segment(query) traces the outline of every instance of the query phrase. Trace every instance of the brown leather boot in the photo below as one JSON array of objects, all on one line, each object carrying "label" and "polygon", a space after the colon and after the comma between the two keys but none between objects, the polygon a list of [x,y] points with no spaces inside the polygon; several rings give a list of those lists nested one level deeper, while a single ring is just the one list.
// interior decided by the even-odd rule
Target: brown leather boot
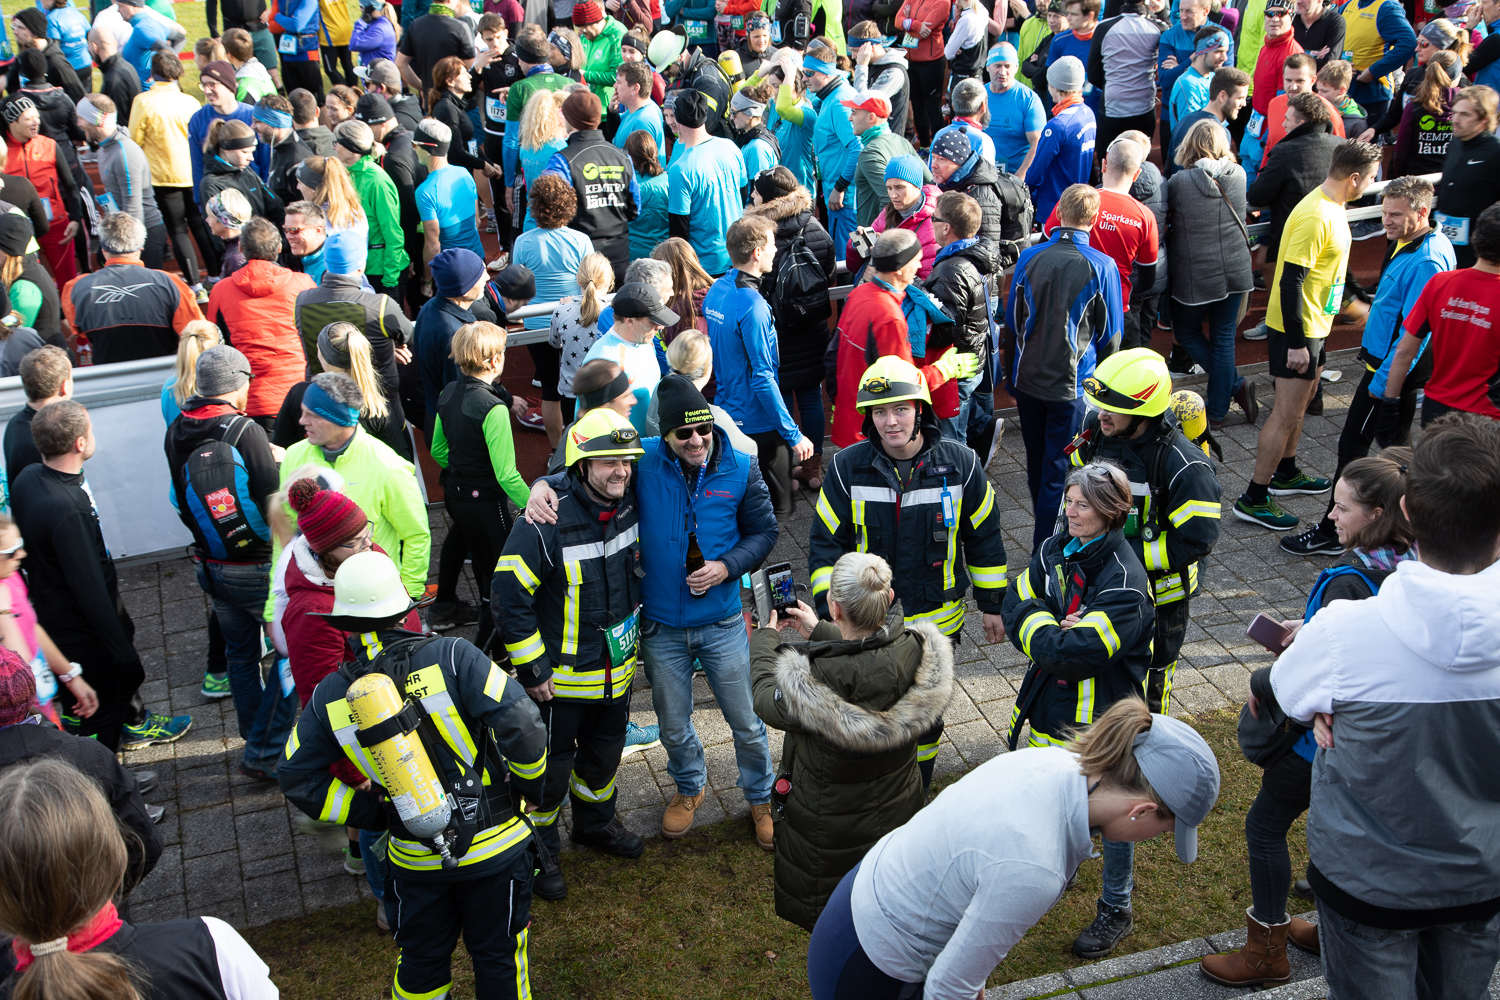
[{"label": "brown leather boot", "polygon": [[772,816],[772,807],[770,803],[763,804],[751,804],[750,809],[750,817],[758,845],[769,852],[774,849],[774,828]]},{"label": "brown leather boot", "polygon": [[1318,925],[1297,917],[1291,917],[1288,938],[1289,943],[1297,947],[1301,950],[1316,956],[1321,954],[1320,949]]},{"label": "brown leather boot", "polygon": [[696,810],[704,800],[705,792],[702,790],[694,796],[686,796],[679,793],[674,794],[662,817],[662,833],[666,839],[677,839],[683,837],[692,826]]},{"label": "brown leather boot", "polygon": [[815,453],[793,471],[792,475],[794,479],[810,491],[817,491],[821,489],[822,481],[821,473],[822,457],[821,453]]},{"label": "brown leather boot", "polygon": [[1270,983],[1282,983],[1290,981],[1290,966],[1285,947],[1291,920],[1274,925],[1262,924],[1251,915],[1253,910],[1247,910],[1247,941],[1244,947],[1234,953],[1206,956],[1200,962],[1201,973],[1212,981],[1229,986],[1246,986]]}]

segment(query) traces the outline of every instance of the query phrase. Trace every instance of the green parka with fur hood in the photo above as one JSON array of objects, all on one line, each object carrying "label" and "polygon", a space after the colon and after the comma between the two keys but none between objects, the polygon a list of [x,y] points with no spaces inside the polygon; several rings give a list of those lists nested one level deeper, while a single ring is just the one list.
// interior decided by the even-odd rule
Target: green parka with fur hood
[{"label": "green parka with fur hood", "polygon": [[750,641],[754,710],[767,725],[785,732],[780,773],[790,773],[791,790],[775,813],[775,906],[779,916],[810,931],[839,882],[883,835],[906,823],[923,805],[922,781],[917,759],[918,739],[936,724],[954,693],[952,644],[929,622],[904,623],[897,603],[880,631],[863,640],[844,640],[836,624],[820,621],[809,642],[788,642],[772,628],[757,629]]}]

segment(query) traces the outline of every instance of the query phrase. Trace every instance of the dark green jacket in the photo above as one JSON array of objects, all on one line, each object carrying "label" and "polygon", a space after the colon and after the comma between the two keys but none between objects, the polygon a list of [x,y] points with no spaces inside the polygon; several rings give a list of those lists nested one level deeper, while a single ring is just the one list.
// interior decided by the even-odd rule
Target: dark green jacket
[{"label": "dark green jacket", "polygon": [[922,781],[917,758],[919,738],[937,723],[953,694],[952,645],[931,622],[903,623],[898,604],[882,630],[866,640],[843,640],[836,624],[821,622],[808,643],[785,642],[776,630],[759,628],[750,639],[752,687],[755,711],[768,726],[785,731],[781,773],[790,773],[791,790],[775,814],[775,896],[778,915],[811,931],[837,884],[882,836],[907,822],[923,805]]}]

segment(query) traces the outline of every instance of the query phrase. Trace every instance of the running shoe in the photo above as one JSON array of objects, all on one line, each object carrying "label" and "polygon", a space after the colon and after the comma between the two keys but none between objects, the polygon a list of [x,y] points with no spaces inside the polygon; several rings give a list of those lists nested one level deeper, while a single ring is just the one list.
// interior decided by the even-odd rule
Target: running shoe
[{"label": "running shoe", "polygon": [[143,749],[154,744],[176,742],[191,728],[193,721],[191,715],[185,715],[170,717],[150,713],[140,725],[127,725],[123,727],[122,749],[127,750]]},{"label": "running shoe", "polygon": [[545,431],[545,422],[541,410],[541,401],[533,397],[527,397],[528,409],[524,416],[519,419],[519,423],[527,429]]},{"label": "running shoe", "polygon": [[1265,322],[1263,321],[1242,334],[1243,339],[1250,341],[1259,341],[1267,339],[1268,335],[1268,329]]},{"label": "running shoe", "polygon": [[1272,496],[1317,495],[1327,493],[1332,487],[1331,481],[1325,478],[1308,476],[1299,469],[1292,477],[1283,478],[1274,474],[1268,490]]},{"label": "running shoe", "polygon": [[1315,525],[1293,535],[1283,537],[1278,544],[1281,549],[1291,554],[1306,556],[1320,555],[1333,556],[1342,555],[1345,551],[1345,547],[1339,543],[1336,537],[1332,537],[1322,531],[1319,526]]},{"label": "running shoe", "polygon": [[625,745],[622,752],[622,756],[660,746],[659,725],[654,724],[643,727],[629,720],[627,724]]},{"label": "running shoe", "polygon": [[216,700],[231,697],[232,693],[228,673],[220,673],[206,672],[200,690],[201,696],[207,699]]},{"label": "running shoe", "polygon": [[1287,531],[1295,527],[1299,522],[1298,518],[1282,509],[1274,498],[1268,497],[1262,504],[1251,504],[1243,494],[1236,502],[1233,509],[1235,516],[1242,520],[1256,523],[1275,531]]},{"label": "running shoe", "polygon": [[343,868],[349,874],[358,876],[362,876],[366,874],[366,865],[362,856],[357,856],[351,853],[350,848],[346,847],[343,850]]},{"label": "running shoe", "polygon": [[460,600],[452,602],[434,603],[427,612],[428,627],[435,631],[441,631],[474,624],[478,621],[478,612],[474,606]]}]

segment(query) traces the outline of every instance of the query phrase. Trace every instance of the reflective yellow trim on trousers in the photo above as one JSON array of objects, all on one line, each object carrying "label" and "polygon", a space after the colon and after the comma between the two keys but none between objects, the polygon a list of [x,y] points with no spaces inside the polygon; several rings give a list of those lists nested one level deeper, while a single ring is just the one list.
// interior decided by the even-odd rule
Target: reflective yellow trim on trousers
[{"label": "reflective yellow trim on trousers", "polygon": [[529,924],[516,935],[515,965],[516,969],[516,994],[517,1000],[530,1000],[531,994],[529,983],[529,958],[528,954]]},{"label": "reflective yellow trim on trousers", "polygon": [[919,763],[934,760],[938,753],[940,744],[937,742],[927,744],[919,744],[917,749]]},{"label": "reflective yellow trim on trousers", "polygon": [[831,585],[832,566],[825,566],[813,570],[811,578],[811,588],[814,596],[827,591]]},{"label": "reflective yellow trim on trousers", "polygon": [[561,805],[551,810],[545,811],[533,811],[527,815],[535,826],[552,826],[556,821],[560,812],[561,806]]},{"label": "reflective yellow trim on trousers", "polygon": [[825,527],[831,534],[836,536],[841,523],[826,495],[826,491],[820,490],[818,500],[816,504],[816,510]]},{"label": "reflective yellow trim on trousers", "polygon": [[575,771],[570,774],[569,787],[571,793],[584,801],[598,803],[607,802],[614,796],[616,782],[613,774],[605,786],[599,790],[591,789],[587,784]]},{"label": "reflective yellow trim on trousers", "polygon": [[582,566],[579,561],[564,563],[567,583],[565,590],[563,622],[563,633],[561,651],[563,656],[576,656],[578,651],[579,627],[579,593],[582,583]]},{"label": "reflective yellow trim on trousers", "polygon": [[[469,866],[500,855],[524,842],[531,831],[517,815],[498,827],[492,827],[476,836],[467,854],[457,862],[459,867]],[[421,844],[392,837],[389,841],[389,856],[393,863],[409,870],[437,870],[441,868],[441,858]]]},{"label": "reflective yellow trim on trousers", "polygon": [[994,509],[995,494],[992,486],[986,479],[984,496],[978,508],[970,517],[971,527],[977,529],[979,525],[990,513]]},{"label": "reflective yellow trim on trousers", "polygon": [[290,732],[285,748],[284,755],[284,759],[291,759],[300,746],[300,738],[298,735],[295,725]]},{"label": "reflective yellow trim on trousers", "polygon": [[1077,700],[1075,712],[1075,722],[1082,724],[1090,724],[1093,720],[1093,715],[1095,699],[1095,681],[1091,677],[1078,682],[1077,687]]},{"label": "reflective yellow trim on trousers", "polygon": [[1033,747],[1065,747],[1069,745],[1067,740],[1056,738],[1032,728],[1029,735],[1028,746]]},{"label": "reflective yellow trim on trousers", "polygon": [[1029,648],[1030,642],[1036,631],[1045,626],[1058,626],[1057,619],[1050,611],[1038,610],[1027,616],[1021,624],[1019,631],[1020,640],[1023,653],[1030,659],[1032,655]]},{"label": "reflective yellow trim on trousers", "polygon": [[391,995],[392,1000],[435,1000],[448,994],[452,988],[452,981],[435,990],[422,992],[412,992],[403,989],[400,984],[400,955],[393,980]]},{"label": "reflective yellow trim on trousers", "polygon": [[1121,643],[1114,627],[1107,614],[1102,611],[1094,611],[1086,614],[1075,624],[1074,628],[1089,628],[1095,630],[1104,646],[1108,655],[1112,657],[1118,653],[1121,647]]},{"label": "reflective yellow trim on trousers", "polygon": [[1035,590],[1030,577],[1030,569],[1028,566],[1016,579],[1016,592],[1019,599],[1024,601],[1035,599],[1036,595]]},{"label": "reflective yellow trim on trousers", "polygon": [[[557,697],[580,699],[596,699],[604,697],[605,669],[600,669],[581,672],[569,664],[560,663],[554,665],[554,672],[551,678]],[[632,656],[618,668],[613,669],[610,697],[618,697],[629,690],[638,658]]]},{"label": "reflective yellow trim on trousers", "polygon": [[1160,536],[1150,541],[1143,541],[1143,567],[1149,571],[1166,571],[1169,567],[1169,560],[1166,536]]},{"label": "reflective yellow trim on trousers", "polygon": [[346,823],[352,805],[354,793],[351,788],[338,779],[333,779],[326,795],[324,803],[318,818],[323,821],[341,824]]},{"label": "reflective yellow trim on trousers", "polygon": [[1180,527],[1192,517],[1199,516],[1214,519],[1222,519],[1221,505],[1217,502],[1202,500],[1189,500],[1170,513],[1168,520],[1173,527]]},{"label": "reflective yellow trim on trousers", "polygon": [[993,567],[971,565],[967,567],[971,581],[976,588],[997,589],[1004,589],[1007,584],[1006,574],[1008,567],[1004,564]]},{"label": "reflective yellow trim on trousers", "polygon": [[535,631],[532,635],[518,642],[506,643],[506,649],[512,663],[518,665],[529,663],[541,656],[545,650],[544,644],[539,631]]},{"label": "reflective yellow trim on trousers", "polygon": [[[1154,581],[1152,589],[1154,603],[1159,606],[1187,599],[1197,589],[1198,565],[1195,561],[1184,569],[1175,571]],[[1185,572],[1187,579],[1185,587],[1182,577]]]},{"label": "reflective yellow trim on trousers", "polygon": [[541,758],[533,763],[525,764],[512,760],[508,760],[509,770],[518,777],[525,779],[537,779],[544,776],[547,757],[545,751]]},{"label": "reflective yellow trim on trousers", "polygon": [[927,621],[933,624],[945,635],[950,636],[959,631],[963,623],[965,611],[963,601],[958,599],[946,603],[933,611],[907,615],[903,618],[906,623],[921,621]]},{"label": "reflective yellow trim on trousers", "polygon": [[535,593],[541,581],[530,569],[520,555],[510,554],[501,556],[497,563],[495,573],[508,571],[514,574],[519,584],[529,593]]},{"label": "reflective yellow trim on trousers", "polygon": [[1147,677],[1143,685],[1143,693],[1148,692],[1152,673],[1156,671],[1161,671],[1164,677],[1161,699],[1159,705],[1151,705],[1148,698],[1148,707],[1154,712],[1160,714],[1169,714],[1170,698],[1175,678],[1175,673],[1178,661],[1175,660],[1163,667],[1148,670]]}]

